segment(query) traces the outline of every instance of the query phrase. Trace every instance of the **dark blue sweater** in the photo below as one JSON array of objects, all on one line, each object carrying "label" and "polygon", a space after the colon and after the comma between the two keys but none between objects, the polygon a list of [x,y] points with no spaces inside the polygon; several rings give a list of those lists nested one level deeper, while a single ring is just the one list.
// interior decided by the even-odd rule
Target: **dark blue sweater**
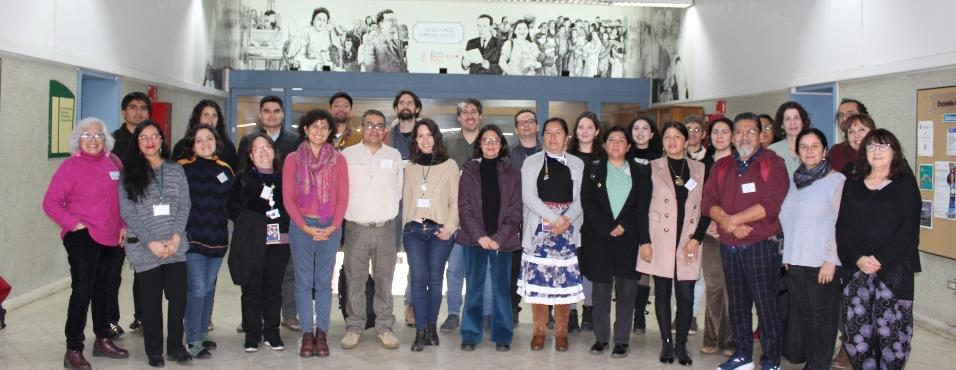
[{"label": "dark blue sweater", "polygon": [[221,257],[225,255],[228,244],[228,216],[226,208],[226,202],[231,188],[234,175],[229,165],[220,160],[213,160],[197,157],[193,159],[184,159],[179,161],[186,173],[192,205],[189,214],[186,230],[190,243],[189,253],[198,253],[211,257]]}]

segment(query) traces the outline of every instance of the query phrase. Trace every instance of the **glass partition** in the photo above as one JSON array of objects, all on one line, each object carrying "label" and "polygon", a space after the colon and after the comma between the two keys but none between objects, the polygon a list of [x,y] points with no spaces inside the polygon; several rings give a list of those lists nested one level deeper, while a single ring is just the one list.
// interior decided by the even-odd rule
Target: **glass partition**
[{"label": "glass partition", "polygon": [[605,126],[617,126],[624,127],[627,125],[642,111],[639,103],[602,103],[602,107],[601,118]]},{"label": "glass partition", "polygon": [[238,145],[239,140],[257,126],[258,122],[259,103],[263,96],[257,96],[243,95],[236,98],[235,134],[234,139]]}]

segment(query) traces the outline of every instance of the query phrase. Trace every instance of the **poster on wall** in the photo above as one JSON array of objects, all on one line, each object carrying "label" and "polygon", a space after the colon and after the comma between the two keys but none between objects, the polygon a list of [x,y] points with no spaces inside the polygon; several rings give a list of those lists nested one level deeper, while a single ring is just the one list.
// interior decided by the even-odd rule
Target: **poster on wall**
[{"label": "poster on wall", "polygon": [[303,0],[247,0],[237,1],[217,0],[209,21],[212,50],[207,58],[206,85],[221,85],[221,70],[226,67],[238,70],[272,70],[436,73],[444,68],[449,74],[482,74],[561,77],[645,78],[651,80],[653,88],[652,101],[661,102],[689,98],[688,61],[679,48],[684,9],[568,4],[490,4],[482,2],[456,2],[452,11],[439,2],[413,1],[363,1],[361,6],[346,4],[317,7],[315,2]]},{"label": "poster on wall", "polygon": [[932,229],[932,201],[928,200],[922,200],[920,218],[920,224],[921,228]]},{"label": "poster on wall", "polygon": [[933,156],[933,121],[919,121],[917,124],[917,156],[926,156],[930,157]]},{"label": "poster on wall", "polygon": [[956,156],[956,128],[949,127],[951,128],[947,128],[947,156]]},{"label": "poster on wall", "polygon": [[933,191],[933,164],[919,164],[919,189],[922,190]]},{"label": "poster on wall", "polygon": [[74,124],[75,96],[72,91],[61,83],[55,80],[50,80],[49,91],[49,130],[48,153],[48,158],[70,156],[69,140]]},{"label": "poster on wall", "polygon": [[935,161],[934,166],[934,189],[935,187],[933,202],[936,204],[933,212],[934,217],[952,220],[956,220],[956,162]]}]

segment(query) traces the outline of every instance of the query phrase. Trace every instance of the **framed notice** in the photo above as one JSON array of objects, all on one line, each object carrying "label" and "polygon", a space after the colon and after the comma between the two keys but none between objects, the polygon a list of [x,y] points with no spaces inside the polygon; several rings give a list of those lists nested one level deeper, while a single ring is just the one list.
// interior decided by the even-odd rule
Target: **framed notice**
[{"label": "framed notice", "polygon": [[61,157],[65,157],[70,155],[69,141],[74,124],[75,96],[72,91],[61,83],[55,80],[50,80],[49,95],[49,129],[48,158]]},{"label": "framed notice", "polygon": [[915,158],[918,180],[922,201],[920,216],[920,226],[919,249],[923,252],[945,257],[956,260],[956,243],[953,243],[953,235],[956,235],[956,157],[956,123],[953,122],[956,117],[956,86],[939,88],[921,89],[917,91],[916,117],[917,144],[926,144],[927,148],[918,148],[920,153]]}]

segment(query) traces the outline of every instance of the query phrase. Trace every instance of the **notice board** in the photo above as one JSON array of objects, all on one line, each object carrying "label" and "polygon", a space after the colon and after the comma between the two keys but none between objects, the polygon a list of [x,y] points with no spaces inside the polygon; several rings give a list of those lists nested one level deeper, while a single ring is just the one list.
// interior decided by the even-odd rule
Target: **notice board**
[{"label": "notice board", "polygon": [[917,115],[916,119],[917,139],[916,171],[922,199],[920,246],[921,251],[956,260],[956,86],[942,88],[923,89],[917,90]]}]

